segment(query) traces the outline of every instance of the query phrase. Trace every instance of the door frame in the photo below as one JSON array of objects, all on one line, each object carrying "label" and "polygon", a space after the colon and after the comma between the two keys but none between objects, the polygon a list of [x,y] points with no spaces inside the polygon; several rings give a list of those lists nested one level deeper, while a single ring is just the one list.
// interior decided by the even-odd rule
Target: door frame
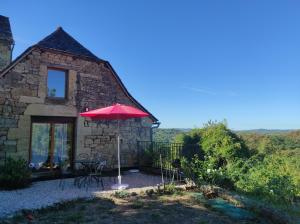
[{"label": "door frame", "polygon": [[[76,117],[66,117],[46,116],[31,116],[30,135],[29,158],[28,156],[28,160],[30,164],[32,156],[32,137],[33,123],[50,123],[51,125],[50,128],[50,132],[54,132],[53,126],[52,124],[59,123],[71,123],[73,124],[72,137],[72,142],[70,160],[70,166],[71,170],[73,170],[75,155],[75,140],[76,132],[75,134],[76,128]],[[53,133],[51,133],[50,148],[51,151],[53,151],[54,142],[52,142],[54,137]],[[49,171],[50,172],[54,171],[53,170],[52,166]],[[51,152],[51,157],[53,157],[53,152]]]}]

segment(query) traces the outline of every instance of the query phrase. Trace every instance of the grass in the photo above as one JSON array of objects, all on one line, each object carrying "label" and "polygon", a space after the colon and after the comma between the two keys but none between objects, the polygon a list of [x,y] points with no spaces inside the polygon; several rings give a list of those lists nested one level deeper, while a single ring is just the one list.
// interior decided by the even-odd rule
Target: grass
[{"label": "grass", "polygon": [[[237,221],[232,219],[221,213],[214,211],[206,206],[199,198],[195,200],[194,194],[190,192],[185,192],[169,194],[147,193],[133,194],[126,191],[122,191],[108,196],[104,198],[98,198],[87,200],[82,199],[58,204],[47,208],[31,211],[24,211],[23,213],[8,219],[0,221],[1,224],[7,224],[18,223],[22,224],[29,223],[38,223],[43,224],[58,223],[105,223],[103,224],[116,223],[126,224],[133,223],[164,223],[169,224],[170,222],[175,223],[189,223],[193,224],[208,223],[237,223]],[[32,220],[28,220],[32,215]],[[243,222],[247,224],[252,222]]]},{"label": "grass", "polygon": [[[54,206],[32,211],[24,211],[18,215],[8,219],[0,220],[0,224],[23,223],[105,223],[119,223],[123,224],[130,223],[211,223],[266,223],[265,220],[261,220],[256,217],[252,220],[238,220],[231,214],[229,218],[227,211],[222,210],[216,208],[211,204],[212,200],[207,200],[202,193],[191,191],[186,191],[170,186],[166,186],[165,192],[161,192],[150,190],[138,194],[125,191],[119,191],[104,198],[97,198],[90,200],[83,199],[56,204]],[[295,206],[294,212],[297,217],[299,207]]]}]

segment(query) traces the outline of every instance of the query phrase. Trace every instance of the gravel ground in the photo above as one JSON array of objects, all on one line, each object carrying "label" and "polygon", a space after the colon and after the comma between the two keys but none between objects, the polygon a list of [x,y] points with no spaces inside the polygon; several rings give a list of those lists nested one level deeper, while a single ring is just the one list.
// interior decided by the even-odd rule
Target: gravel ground
[{"label": "gravel ground", "polygon": [[[102,186],[98,187],[96,183],[93,184],[87,189],[83,187],[79,189],[79,188],[74,186],[73,183],[74,179],[72,178],[65,179],[65,185],[64,189],[59,188],[59,184],[60,180],[55,180],[35,182],[29,188],[11,191],[0,191],[0,218],[11,216],[15,213],[21,210],[26,209],[37,209],[49,206],[59,202],[71,200],[81,198],[88,198],[100,196],[103,194],[112,192],[111,187],[113,180],[106,177],[104,179],[104,190],[102,190]],[[129,189],[134,190],[142,190],[139,188],[144,188],[151,187],[155,186],[161,182],[160,176],[147,175],[142,173],[126,173],[122,178],[122,183],[126,183],[129,184]]]}]

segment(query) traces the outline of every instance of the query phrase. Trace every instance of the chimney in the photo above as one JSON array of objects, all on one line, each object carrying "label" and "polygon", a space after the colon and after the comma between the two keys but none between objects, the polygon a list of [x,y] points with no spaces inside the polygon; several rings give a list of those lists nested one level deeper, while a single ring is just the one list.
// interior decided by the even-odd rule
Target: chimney
[{"label": "chimney", "polygon": [[9,19],[10,18],[0,15],[0,71],[4,69],[5,67],[11,63],[12,59],[12,52],[14,45],[14,41],[12,35]]}]

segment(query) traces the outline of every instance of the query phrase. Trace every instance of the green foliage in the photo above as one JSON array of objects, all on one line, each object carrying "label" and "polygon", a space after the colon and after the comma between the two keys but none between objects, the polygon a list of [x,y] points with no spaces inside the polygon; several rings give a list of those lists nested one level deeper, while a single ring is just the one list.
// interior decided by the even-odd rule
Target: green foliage
[{"label": "green foliage", "polygon": [[219,123],[215,122],[209,122],[201,129],[195,129],[185,135],[180,137],[185,144],[198,143],[201,149],[202,154],[197,154],[188,162],[184,160],[182,162],[182,166],[185,172],[188,173],[190,179],[192,179],[199,184],[203,182],[222,186],[228,188],[233,188],[233,181],[232,176],[228,174],[228,168],[237,162],[242,163],[243,160],[247,159],[250,155],[249,151],[243,141],[236,134],[229,130],[224,122]]},{"label": "green foliage", "polygon": [[[218,158],[227,162],[239,158],[248,158],[250,154],[248,149],[241,138],[233,132],[227,128],[226,124],[224,123],[209,122],[203,127],[202,132],[201,145],[206,154],[215,158]],[[217,161],[220,162],[222,161]]]},{"label": "green foliage", "polygon": [[252,151],[258,153],[255,155],[260,155],[260,160],[248,167],[248,173],[245,174],[237,184],[238,188],[252,193],[261,195],[273,201],[284,201],[288,202],[300,195],[300,131],[292,131],[290,132],[271,134],[239,134],[241,136]]},{"label": "green foliage", "polygon": [[176,190],[176,187],[174,183],[171,183],[164,185],[164,193],[169,194],[174,194]]},{"label": "green foliage", "polygon": [[293,179],[293,177],[290,173],[289,169],[286,169],[286,163],[285,158],[283,158],[279,155],[271,155],[265,157],[263,161],[259,162],[254,166],[245,174],[236,183],[237,188],[243,191],[257,195],[262,196],[271,201],[280,202],[293,202],[295,195],[300,194],[300,185],[297,185]]},{"label": "green foliage", "polygon": [[26,161],[22,159],[16,159],[8,158],[5,165],[1,166],[0,169],[0,188],[7,189],[15,189],[27,187],[30,183],[30,179],[31,173],[29,169]]},{"label": "green foliage", "polygon": [[201,148],[200,142],[201,136],[201,129],[192,129],[192,130],[186,133],[182,133],[176,136],[175,138],[175,142],[177,143],[181,143],[183,144],[182,153],[183,156],[190,161],[194,156],[194,155],[198,155],[201,159],[204,156],[203,151]]},{"label": "green foliage", "polygon": [[153,150],[151,146],[150,146],[146,148],[140,156],[140,163],[144,166],[152,166],[152,165],[154,161],[154,157],[156,157],[156,154],[155,156]]},{"label": "green foliage", "polygon": [[182,167],[185,174],[188,178],[194,181],[197,185],[206,184],[210,184],[222,186],[226,188],[233,188],[233,184],[231,180],[229,178],[226,172],[226,168],[221,166],[217,168],[215,167],[212,157],[211,158],[207,158],[204,160],[199,159],[199,158],[196,154],[195,157],[189,162],[185,159],[182,160]]},{"label": "green foliage", "polygon": [[195,128],[186,133],[182,133],[176,136],[175,138],[175,142],[180,142],[186,145],[198,144],[200,142],[201,136],[201,129]]},{"label": "green foliage", "polygon": [[187,132],[190,129],[168,129],[158,128],[153,130],[153,135],[154,141],[159,142],[166,142],[171,143],[175,141],[175,137],[181,133]]},{"label": "green foliage", "polygon": [[267,154],[285,150],[289,150],[300,149],[300,131],[292,131],[291,132],[277,133],[273,134],[269,134],[247,133],[239,133],[240,136],[245,142],[251,150],[257,151],[263,153],[267,153]]},{"label": "green foliage", "polygon": [[193,159],[186,158],[181,160],[181,166],[186,176],[198,185],[205,183],[217,185],[227,188],[231,188],[251,194],[260,196],[269,201],[291,203],[300,193],[300,131],[287,133],[265,134],[267,135],[243,133],[239,135],[228,129],[225,122],[209,122],[201,129],[195,129],[190,132],[178,135],[175,139],[184,143],[187,149],[190,144],[198,144],[203,155],[194,153]]},{"label": "green foliage", "polygon": [[122,190],[120,191],[116,191],[114,194],[115,197],[118,198],[122,198],[120,199],[126,198],[130,196],[130,193],[128,191]]}]

